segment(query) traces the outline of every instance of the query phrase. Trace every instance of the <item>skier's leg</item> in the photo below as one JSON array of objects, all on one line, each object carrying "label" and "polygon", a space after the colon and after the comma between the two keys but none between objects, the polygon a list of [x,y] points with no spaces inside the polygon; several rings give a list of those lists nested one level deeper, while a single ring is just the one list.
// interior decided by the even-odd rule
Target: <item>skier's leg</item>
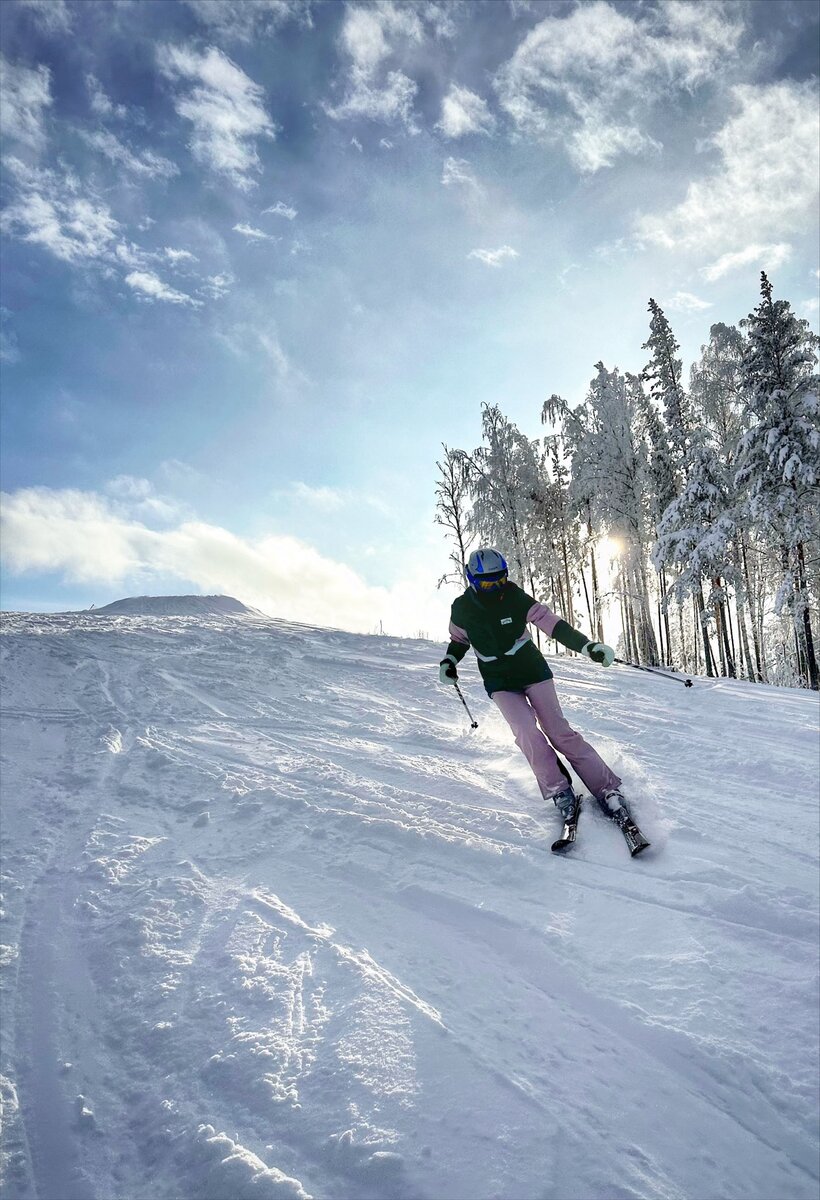
[{"label": "skier's leg", "polygon": [[491,697],[504,716],[513,732],[516,743],[526,758],[535,776],[544,799],[549,800],[567,787],[567,780],[562,772],[555,753],[538,727],[536,716],[525,695],[521,692],[495,691]]},{"label": "skier's leg", "polygon": [[537,715],[540,726],[554,747],[567,758],[588,789],[597,797],[609,790],[618,788],[621,781],[586,740],[572,728],[562,712],[556,691],[554,681],[550,679],[526,688],[526,695]]}]

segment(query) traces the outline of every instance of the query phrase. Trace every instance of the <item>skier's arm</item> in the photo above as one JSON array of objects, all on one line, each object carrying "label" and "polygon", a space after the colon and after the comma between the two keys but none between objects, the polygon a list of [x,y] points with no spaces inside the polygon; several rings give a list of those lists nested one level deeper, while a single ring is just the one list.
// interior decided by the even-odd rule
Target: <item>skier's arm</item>
[{"label": "skier's arm", "polygon": [[581,652],[590,640],[543,604],[535,602],[527,613],[526,620],[571,650]]},{"label": "skier's arm", "polygon": [[455,684],[458,679],[457,664],[464,656],[469,648],[470,644],[467,633],[451,621],[449,628],[451,639],[446,653],[440,664],[440,682]]},{"label": "skier's arm", "polygon": [[461,661],[466,654],[470,647],[470,642],[466,631],[457,626],[451,621],[449,627],[449,631],[451,639],[444,657],[448,658],[455,664]]},{"label": "skier's arm", "polygon": [[546,606],[535,602],[527,613],[527,622],[533,624],[569,649],[586,654],[592,661],[604,666],[610,666],[614,660],[615,652],[607,645],[593,641],[560,618]]}]

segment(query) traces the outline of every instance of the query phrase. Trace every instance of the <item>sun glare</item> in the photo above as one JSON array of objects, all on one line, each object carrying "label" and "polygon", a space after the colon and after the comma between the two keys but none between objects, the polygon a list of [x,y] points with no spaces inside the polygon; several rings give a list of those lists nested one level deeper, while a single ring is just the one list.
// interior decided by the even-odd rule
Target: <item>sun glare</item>
[{"label": "sun glare", "polygon": [[623,544],[621,540],[615,537],[606,535],[598,539],[597,546],[599,555],[603,562],[607,563],[611,563],[620,556],[623,550]]}]

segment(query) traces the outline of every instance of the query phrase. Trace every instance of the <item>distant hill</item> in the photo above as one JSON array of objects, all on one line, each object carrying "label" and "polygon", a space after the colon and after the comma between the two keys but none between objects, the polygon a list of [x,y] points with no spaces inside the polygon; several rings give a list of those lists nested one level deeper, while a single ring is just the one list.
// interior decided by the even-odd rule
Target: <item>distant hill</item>
[{"label": "distant hill", "polygon": [[102,615],[167,616],[230,615],[244,615],[255,616],[261,614],[232,597],[221,595],[184,595],[180,596],[144,596],[125,598],[99,608],[92,609],[91,613]]}]

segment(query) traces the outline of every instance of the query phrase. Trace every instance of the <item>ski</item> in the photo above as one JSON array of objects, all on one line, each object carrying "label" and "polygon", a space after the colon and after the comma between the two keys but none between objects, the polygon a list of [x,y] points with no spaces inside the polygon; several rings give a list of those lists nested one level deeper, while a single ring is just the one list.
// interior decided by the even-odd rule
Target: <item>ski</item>
[{"label": "ski", "polygon": [[560,837],[552,845],[550,850],[554,853],[562,853],[569,849],[574,843],[576,839],[577,825],[581,807],[580,796],[577,801],[573,818],[564,822],[563,829]]}]

